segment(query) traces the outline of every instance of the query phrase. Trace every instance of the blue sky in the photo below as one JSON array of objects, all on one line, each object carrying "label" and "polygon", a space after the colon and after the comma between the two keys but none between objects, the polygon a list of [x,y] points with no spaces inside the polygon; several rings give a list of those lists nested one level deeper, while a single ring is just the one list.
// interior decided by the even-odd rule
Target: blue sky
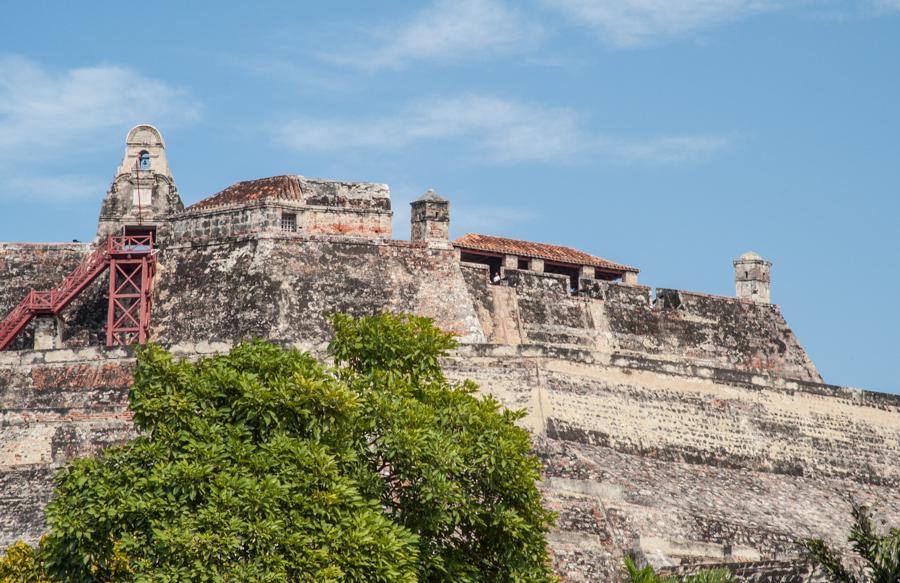
[{"label": "blue sky", "polygon": [[286,173],[390,183],[396,212],[395,237],[408,238],[408,201],[432,187],[452,201],[453,235],[472,231],[568,245],[642,268],[641,281],[648,285],[733,295],[733,258],[752,248],[774,263],[772,295],[828,382],[900,393],[900,236],[896,227],[900,209],[900,0],[821,1],[809,0],[439,0],[430,2],[152,2],[19,2],[6,5],[0,28],[0,241],[62,241],[92,237],[99,205],[121,157],[125,132],[140,121],[156,124],[166,137],[170,164],[185,203],[194,202],[240,180]]}]

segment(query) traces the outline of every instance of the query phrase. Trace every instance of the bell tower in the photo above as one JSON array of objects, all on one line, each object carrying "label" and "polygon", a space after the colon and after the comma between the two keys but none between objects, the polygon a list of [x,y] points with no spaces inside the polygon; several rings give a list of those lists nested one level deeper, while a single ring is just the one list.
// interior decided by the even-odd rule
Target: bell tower
[{"label": "bell tower", "polygon": [[170,214],[184,208],[167,162],[164,141],[159,131],[151,125],[143,124],[133,128],[127,135],[124,156],[101,207],[97,235],[98,240],[109,234],[121,232],[123,227],[139,230],[153,230]]}]

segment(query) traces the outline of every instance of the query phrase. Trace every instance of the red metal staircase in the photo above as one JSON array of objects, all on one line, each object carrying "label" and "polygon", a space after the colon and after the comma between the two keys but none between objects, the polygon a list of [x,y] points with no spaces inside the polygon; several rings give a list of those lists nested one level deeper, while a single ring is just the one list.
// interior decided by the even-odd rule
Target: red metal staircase
[{"label": "red metal staircase", "polygon": [[0,351],[4,351],[36,315],[57,315],[101,274],[109,267],[110,275],[107,326],[107,346],[146,343],[148,337],[152,281],[155,270],[156,253],[152,233],[136,235],[110,235],[71,273],[55,289],[48,291],[31,290],[19,304],[0,323]]}]

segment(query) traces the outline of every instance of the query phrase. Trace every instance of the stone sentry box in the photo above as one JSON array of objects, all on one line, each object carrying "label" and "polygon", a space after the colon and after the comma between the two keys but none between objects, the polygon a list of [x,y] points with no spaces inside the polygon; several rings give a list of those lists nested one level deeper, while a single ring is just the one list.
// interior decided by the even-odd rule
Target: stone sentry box
[{"label": "stone sentry box", "polygon": [[411,203],[411,242],[423,242],[429,244],[439,244],[446,246],[449,239],[449,202],[440,196],[433,190],[429,189],[419,198]]},{"label": "stone sentry box", "polygon": [[744,254],[732,262],[735,268],[736,298],[765,303],[770,303],[770,278],[771,262],[765,260],[753,251]]}]

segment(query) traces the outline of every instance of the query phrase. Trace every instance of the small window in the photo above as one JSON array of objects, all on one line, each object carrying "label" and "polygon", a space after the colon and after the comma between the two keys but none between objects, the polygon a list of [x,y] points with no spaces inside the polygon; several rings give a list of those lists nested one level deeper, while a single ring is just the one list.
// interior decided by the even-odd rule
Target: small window
[{"label": "small window", "polygon": [[521,270],[528,270],[529,268],[529,263],[528,259],[519,258],[518,261],[518,269]]},{"label": "small window", "polygon": [[281,218],[281,230],[285,232],[296,232],[297,228],[296,218],[296,214],[292,213],[282,213]]},{"label": "small window", "polygon": [[140,170],[146,171],[150,169],[150,154],[146,151],[142,151],[139,156],[139,164]]}]

